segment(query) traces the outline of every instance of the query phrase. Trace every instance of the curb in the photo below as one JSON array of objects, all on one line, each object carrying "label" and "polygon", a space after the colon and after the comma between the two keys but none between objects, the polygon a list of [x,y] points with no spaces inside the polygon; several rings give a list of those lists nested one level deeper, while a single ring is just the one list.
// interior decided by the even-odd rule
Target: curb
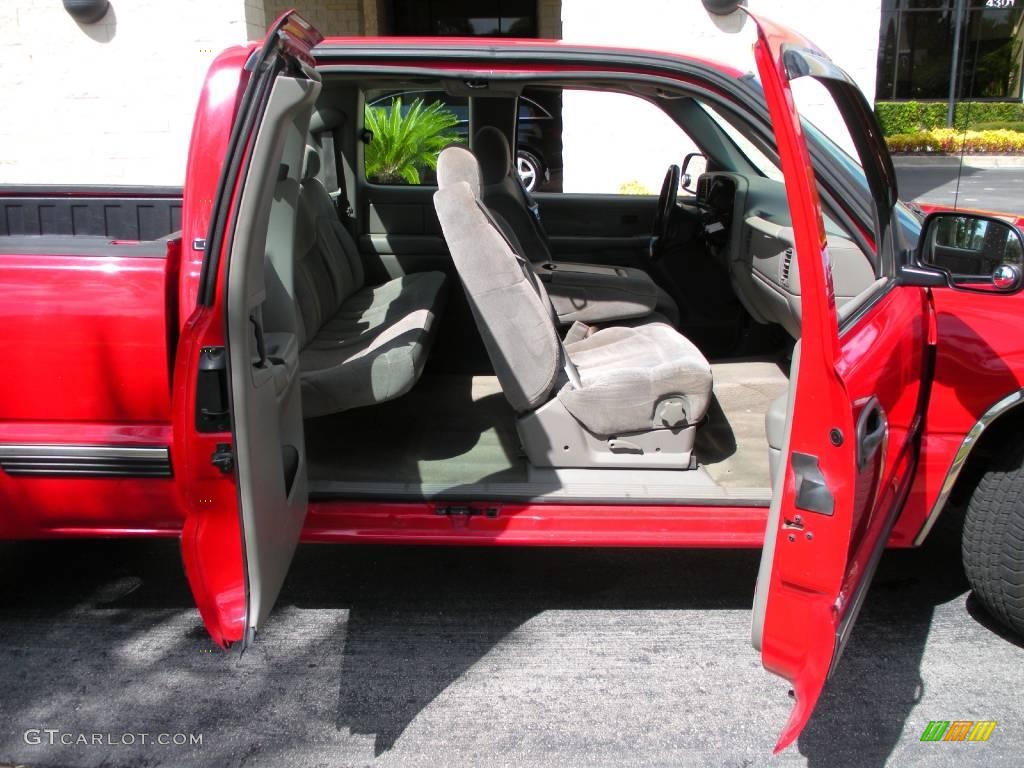
[{"label": "curb", "polygon": [[[963,156],[963,167],[982,169],[1003,168],[1024,168],[1024,155],[975,155],[967,154]],[[957,155],[944,155],[930,156],[893,154],[892,159],[895,166],[912,167],[958,167],[961,163],[961,157]]]}]

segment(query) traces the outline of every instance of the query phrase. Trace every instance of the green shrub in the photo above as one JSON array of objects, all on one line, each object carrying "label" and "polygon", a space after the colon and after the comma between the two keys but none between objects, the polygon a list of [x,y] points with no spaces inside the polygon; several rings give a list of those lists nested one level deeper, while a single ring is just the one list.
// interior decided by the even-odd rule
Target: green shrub
[{"label": "green shrub", "polygon": [[1024,133],[1024,121],[1000,121],[980,122],[976,123],[972,121],[971,128],[978,131],[987,130],[1007,130],[1020,132]]},{"label": "green shrub", "polygon": [[632,180],[622,183],[618,189],[618,193],[624,195],[643,195],[650,196],[656,194],[637,180]]},{"label": "green shrub", "polygon": [[405,111],[399,97],[388,106],[366,106],[363,125],[374,134],[364,153],[366,177],[371,181],[384,184],[421,184],[421,172],[427,169],[436,170],[438,154],[451,143],[459,143],[463,140],[451,129],[458,121],[458,117],[437,101],[425,107],[422,99],[414,100]]},{"label": "green shrub", "polygon": [[962,151],[969,153],[1024,153],[1024,133],[1006,130],[965,131],[948,128],[939,128],[887,136],[886,140],[891,152],[924,152],[958,154]]},{"label": "green shrub", "polygon": [[[875,106],[875,111],[885,135],[890,136],[946,127],[947,106],[945,102],[878,102]],[[956,105],[954,119],[954,126],[961,129],[968,127],[972,129],[978,128],[983,124],[1024,122],[1024,103],[1016,102],[1003,103],[989,102],[961,102]]]}]

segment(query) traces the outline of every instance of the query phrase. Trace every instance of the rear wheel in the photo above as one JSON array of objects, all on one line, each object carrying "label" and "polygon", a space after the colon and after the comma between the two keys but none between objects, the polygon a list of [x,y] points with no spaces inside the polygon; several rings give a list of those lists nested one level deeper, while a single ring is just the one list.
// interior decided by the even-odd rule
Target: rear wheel
[{"label": "rear wheel", "polygon": [[526,191],[533,192],[544,179],[544,170],[541,161],[534,155],[527,151],[521,149],[517,150],[516,165],[516,169],[522,184]]},{"label": "rear wheel", "polygon": [[972,493],[967,506],[962,543],[962,554],[966,575],[976,595],[993,617],[1024,638],[1024,444],[1019,444],[1002,455],[993,456],[992,465],[984,474]]}]

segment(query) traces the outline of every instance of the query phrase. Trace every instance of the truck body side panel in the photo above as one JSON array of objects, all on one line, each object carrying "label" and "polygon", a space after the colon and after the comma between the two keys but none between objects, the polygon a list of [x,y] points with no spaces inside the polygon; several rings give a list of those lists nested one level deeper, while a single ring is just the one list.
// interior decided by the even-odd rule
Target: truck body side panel
[{"label": "truck body side panel", "polygon": [[27,238],[0,238],[0,284],[5,288],[0,307],[0,333],[7,353],[6,374],[0,381],[0,535],[5,538],[68,535],[87,528],[95,536],[111,531],[157,531],[180,527],[169,456],[170,434],[171,363],[177,336],[177,292],[180,240],[139,243],[94,242],[90,239],[42,237],[32,245]]},{"label": "truck body side panel", "polygon": [[936,315],[936,358],[921,458],[915,484],[890,539],[890,546],[910,546],[921,541],[921,535],[941,511],[941,503],[949,490],[950,472],[957,454],[971,430],[994,404],[1024,388],[1024,336],[1017,330],[1014,320],[1024,312],[1024,292],[1008,295],[983,294],[949,288],[934,288],[932,294]]}]

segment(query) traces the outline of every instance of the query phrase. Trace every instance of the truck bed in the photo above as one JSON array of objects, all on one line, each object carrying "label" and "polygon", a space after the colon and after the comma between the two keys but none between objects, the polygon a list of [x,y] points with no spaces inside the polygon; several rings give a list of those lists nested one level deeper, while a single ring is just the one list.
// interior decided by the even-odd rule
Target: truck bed
[{"label": "truck bed", "polygon": [[0,185],[0,236],[51,235],[104,237],[117,240],[156,240],[180,229],[182,197],[182,189],[178,187],[121,186],[117,187],[84,186],[80,187],[60,186]]}]

